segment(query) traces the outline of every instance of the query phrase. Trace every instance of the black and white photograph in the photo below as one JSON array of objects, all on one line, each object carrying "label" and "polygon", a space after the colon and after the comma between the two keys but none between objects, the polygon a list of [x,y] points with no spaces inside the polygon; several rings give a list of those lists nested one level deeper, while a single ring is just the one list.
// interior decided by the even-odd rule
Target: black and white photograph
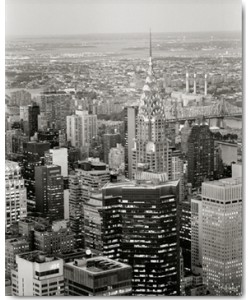
[{"label": "black and white photograph", "polygon": [[4,67],[5,79],[2,83],[5,120],[3,136],[5,167],[4,205],[5,215],[5,296],[99,296],[243,296],[245,289],[244,238],[245,199],[243,186],[244,150],[243,117],[245,113],[243,80],[244,66],[243,8],[241,0],[5,0],[5,42]]}]

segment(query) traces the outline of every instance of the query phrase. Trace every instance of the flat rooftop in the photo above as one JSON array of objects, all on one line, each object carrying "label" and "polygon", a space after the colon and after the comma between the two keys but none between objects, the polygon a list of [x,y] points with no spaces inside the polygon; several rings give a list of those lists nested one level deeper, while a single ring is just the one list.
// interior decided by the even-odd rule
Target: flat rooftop
[{"label": "flat rooftop", "polygon": [[74,260],[74,262],[67,263],[66,265],[71,266],[75,268],[81,269],[91,274],[101,273],[106,272],[110,272],[111,270],[127,268],[131,266],[125,264],[108,258],[103,256],[99,256],[97,257],[96,257],[85,259]]},{"label": "flat rooftop", "polygon": [[227,178],[214,181],[203,182],[202,185],[219,186],[227,186],[238,185],[242,183],[242,178],[240,177],[238,178]]},{"label": "flat rooftop", "polygon": [[108,182],[102,189],[106,189],[119,187],[123,188],[136,188],[153,189],[164,186],[177,186],[179,180],[169,181],[164,182],[160,182],[156,180],[155,181],[154,178],[151,180],[137,180],[120,182],[116,182],[112,183]]},{"label": "flat rooftop", "polygon": [[41,251],[31,251],[33,252],[28,252],[20,254],[18,254],[19,257],[28,261],[38,263],[43,263],[55,261],[60,259],[52,255],[49,255]]}]

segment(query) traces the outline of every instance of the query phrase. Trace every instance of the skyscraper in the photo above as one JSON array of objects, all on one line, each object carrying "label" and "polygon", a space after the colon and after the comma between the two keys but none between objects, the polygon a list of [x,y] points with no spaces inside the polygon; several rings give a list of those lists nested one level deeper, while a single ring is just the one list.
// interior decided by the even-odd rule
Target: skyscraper
[{"label": "skyscraper", "polygon": [[23,129],[25,134],[30,137],[34,135],[38,130],[38,116],[40,112],[40,109],[38,105],[34,104],[26,106],[21,106],[20,109],[20,118],[22,122],[23,120]]},{"label": "skyscraper", "polygon": [[136,120],[138,112],[138,106],[129,106],[125,107],[125,117],[124,124],[125,130],[124,128],[125,134],[125,176],[129,178],[130,179],[132,179],[132,149],[134,145],[134,140],[136,136]]},{"label": "skyscraper", "polygon": [[216,181],[203,183],[202,186],[202,230],[203,236],[202,247],[203,281],[208,287],[209,292],[213,295],[221,296],[232,296],[241,295],[242,275],[242,186],[242,182],[241,178],[228,178]]},{"label": "skyscraper", "polygon": [[117,258],[133,267],[133,276],[132,283],[133,295],[177,295],[179,291],[179,221],[177,211],[179,193],[178,188],[178,181],[165,182],[163,174],[154,174],[154,178],[150,179],[151,173],[145,175],[146,180],[129,181],[113,183],[109,183],[103,187],[103,206],[101,210],[103,238],[103,253],[110,257]]},{"label": "skyscraper", "polygon": [[150,49],[149,66],[145,83],[143,88],[143,92],[140,101],[137,121],[136,138],[132,154],[133,158],[133,177],[137,171],[148,170],[152,172],[165,172],[171,175],[171,157],[169,147],[169,142],[166,136],[166,121],[165,117],[164,104],[161,98],[153,70],[152,58],[151,39],[151,34],[150,37]]},{"label": "skyscraper", "polygon": [[214,170],[214,141],[212,133],[210,130],[208,125],[203,121],[199,124],[197,121],[192,128],[188,140],[188,153],[187,151],[188,159],[188,182],[192,184],[193,188],[200,188],[203,181],[206,180],[213,180]]},{"label": "skyscraper", "polygon": [[79,148],[82,150],[86,149],[88,150],[94,137],[96,137],[97,133],[97,116],[95,115],[90,115],[87,111],[83,111],[77,110],[75,115],[73,115],[67,116],[67,141],[69,141],[73,147]]},{"label": "skyscraper", "polygon": [[64,210],[63,187],[63,177],[61,174],[61,167],[54,165],[50,165],[48,166],[40,166],[35,168],[35,181],[36,203],[36,208],[37,212],[39,212],[44,216],[48,217],[52,220],[57,220],[64,219]]},{"label": "skyscraper", "polygon": [[27,198],[26,189],[24,184],[24,180],[21,175],[21,169],[18,164],[18,163],[10,161],[5,161],[5,231],[8,232],[12,224],[27,216]]},{"label": "skyscraper", "polygon": [[191,205],[190,201],[182,201],[180,204],[180,247],[182,248],[182,252],[184,263],[184,269],[186,273],[190,273],[191,269]]},{"label": "skyscraper", "polygon": [[35,168],[36,166],[40,166],[44,164],[44,153],[49,150],[49,143],[43,142],[24,142],[23,147],[24,151],[23,168],[23,176],[25,180],[25,185],[27,189],[27,207],[29,211],[35,210],[35,205],[36,207],[35,200]]},{"label": "skyscraper", "polygon": [[104,163],[109,164],[109,153],[111,148],[115,148],[117,144],[119,144],[121,141],[121,135],[118,133],[107,133],[103,135],[103,143],[104,159]]},{"label": "skyscraper", "polygon": [[198,197],[192,197],[191,200],[191,264],[192,272],[195,274],[201,274],[202,276],[202,242],[203,244],[202,237],[202,200],[200,196],[196,196]]},{"label": "skyscraper", "polygon": [[164,183],[156,182],[142,181],[130,186],[125,186],[121,188],[121,214],[122,228],[121,251],[121,260],[133,267],[133,278],[132,283],[133,295],[156,295],[160,296],[167,295],[175,295],[179,294],[179,256],[180,252],[179,247],[179,223],[177,213],[178,199],[179,195],[178,186],[178,181]]}]

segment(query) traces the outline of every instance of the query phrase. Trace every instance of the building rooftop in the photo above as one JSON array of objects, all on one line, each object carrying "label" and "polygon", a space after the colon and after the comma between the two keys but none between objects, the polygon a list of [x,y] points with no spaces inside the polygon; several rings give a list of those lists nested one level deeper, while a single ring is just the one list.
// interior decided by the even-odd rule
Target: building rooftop
[{"label": "building rooftop", "polygon": [[240,177],[238,178],[226,178],[214,181],[210,181],[202,183],[202,185],[219,186],[223,187],[224,185],[225,187],[228,186],[237,185],[242,184],[242,178]]},{"label": "building rooftop", "polygon": [[115,269],[121,269],[130,267],[130,266],[123,263],[119,262],[116,261],[103,256],[97,256],[99,257],[94,257],[86,259],[85,258],[81,259],[76,259],[72,262],[65,264],[67,265],[84,270],[89,273],[92,274],[107,272],[108,272]]},{"label": "building rooftop", "polygon": [[139,187],[153,189],[158,187],[165,186],[177,186],[179,180],[171,181],[160,182],[160,180],[153,178],[152,179],[134,180],[130,181],[114,182],[115,183],[109,182],[105,185],[104,185],[103,189],[108,188],[124,187],[129,188],[141,188]]},{"label": "building rooftop", "polygon": [[52,255],[49,255],[41,251],[33,251],[31,252],[24,253],[17,255],[21,258],[28,261],[41,264],[44,263],[58,260],[60,259]]}]

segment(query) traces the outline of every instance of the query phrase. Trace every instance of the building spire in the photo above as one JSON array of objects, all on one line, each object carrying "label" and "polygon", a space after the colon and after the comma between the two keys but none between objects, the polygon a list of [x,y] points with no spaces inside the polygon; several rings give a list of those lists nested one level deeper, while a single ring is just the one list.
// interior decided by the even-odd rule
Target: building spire
[{"label": "building spire", "polygon": [[152,73],[152,44],[151,33],[151,29],[150,27],[149,42],[149,67],[148,74],[151,75]]},{"label": "building spire", "polygon": [[150,47],[149,51],[150,49],[149,55],[152,59],[152,46],[151,33],[151,27],[150,29]]}]

